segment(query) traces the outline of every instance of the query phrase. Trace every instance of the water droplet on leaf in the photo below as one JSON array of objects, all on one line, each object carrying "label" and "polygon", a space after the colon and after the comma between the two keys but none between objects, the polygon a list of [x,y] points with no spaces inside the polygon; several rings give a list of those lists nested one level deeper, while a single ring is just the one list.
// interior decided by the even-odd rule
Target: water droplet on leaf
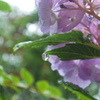
[{"label": "water droplet on leaf", "polygon": [[49,57],[49,55],[44,53],[42,54],[42,58],[44,61],[48,61]]}]

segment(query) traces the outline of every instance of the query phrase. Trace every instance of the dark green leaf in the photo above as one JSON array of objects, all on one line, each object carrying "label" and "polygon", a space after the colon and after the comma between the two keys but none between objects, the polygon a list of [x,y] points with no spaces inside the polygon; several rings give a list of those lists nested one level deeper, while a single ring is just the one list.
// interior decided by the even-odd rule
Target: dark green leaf
[{"label": "dark green leaf", "polygon": [[89,93],[76,85],[71,83],[63,83],[64,88],[67,89],[76,95],[78,95],[76,96],[80,99],[78,100],[96,100],[96,99],[92,97]]},{"label": "dark green leaf", "polygon": [[8,3],[4,2],[5,1],[0,1],[0,10],[3,11],[10,12],[11,10],[11,9]]},{"label": "dark green leaf", "polygon": [[67,60],[82,59],[89,59],[96,58],[100,58],[100,48],[98,46],[91,44],[84,44],[86,43],[82,44],[74,43],[72,44],[66,44],[66,46],[61,48],[54,49],[49,51],[46,51],[46,54],[52,55],[56,55],[62,60],[66,61]]},{"label": "dark green leaf", "polygon": [[13,49],[15,53],[19,48],[26,47],[31,47],[36,48],[37,47],[51,45],[55,45],[67,42],[75,42],[79,43],[84,41],[83,35],[82,32],[78,31],[73,31],[69,33],[59,34],[55,34],[50,36],[46,38],[41,39],[36,41],[32,41],[17,43],[19,44],[15,45],[15,46]]}]

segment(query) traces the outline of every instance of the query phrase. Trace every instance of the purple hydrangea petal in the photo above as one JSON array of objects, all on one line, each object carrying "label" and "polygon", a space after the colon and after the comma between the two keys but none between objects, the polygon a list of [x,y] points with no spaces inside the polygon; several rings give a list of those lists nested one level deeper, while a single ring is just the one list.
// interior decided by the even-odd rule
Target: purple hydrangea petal
[{"label": "purple hydrangea petal", "polygon": [[93,67],[95,66],[95,59],[92,59],[88,60],[81,60],[80,63],[78,71],[79,73],[80,78],[84,79],[82,80],[87,80],[91,79],[93,71]]},{"label": "purple hydrangea petal", "polygon": [[100,84],[100,67],[98,68],[97,68],[92,77],[92,81],[96,82]]},{"label": "purple hydrangea petal", "polygon": [[95,82],[100,84],[100,58],[96,58],[98,59],[95,59],[95,64],[92,75],[92,79],[91,80]]},{"label": "purple hydrangea petal", "polygon": [[78,68],[79,77],[84,80],[90,80],[94,82],[100,83],[100,59],[98,58],[96,59],[82,60],[80,61],[79,70]]},{"label": "purple hydrangea petal", "polygon": [[67,73],[77,66],[75,62],[73,61],[59,61],[58,66],[58,71],[61,76],[65,76],[66,74]]},{"label": "purple hydrangea petal", "polygon": [[70,82],[79,86],[82,88],[86,88],[91,82],[89,79],[88,81],[81,79],[78,75],[78,71],[79,70],[75,69],[71,71],[64,76],[64,81],[66,82]]},{"label": "purple hydrangea petal", "polygon": [[51,69],[53,70],[57,70],[58,68],[59,58],[56,56],[51,56],[53,55],[49,56],[49,60],[48,60],[51,64]]},{"label": "purple hydrangea petal", "polygon": [[[63,16],[58,20],[58,32],[65,32],[69,31],[74,28],[74,27],[80,23],[84,15],[84,12],[79,10],[65,10],[67,11],[63,11],[59,13],[59,16]],[[80,15],[80,16],[79,17],[79,15]]]},{"label": "purple hydrangea petal", "polygon": [[[63,10],[59,12],[58,17],[59,18],[58,21],[58,32],[67,32],[74,28],[76,26],[80,23],[85,13],[83,11],[79,10],[75,10],[76,7],[77,9],[77,5],[73,2],[66,2],[61,5],[64,5],[65,7],[61,9]],[[74,10],[71,10],[72,9]]]},{"label": "purple hydrangea petal", "polygon": [[47,33],[49,32],[50,28],[51,25],[55,23],[56,16],[52,13],[51,9],[52,9],[53,4],[52,0],[43,0],[39,1],[39,5],[38,3],[39,9],[38,13],[39,17],[39,21],[40,27],[42,32]]}]

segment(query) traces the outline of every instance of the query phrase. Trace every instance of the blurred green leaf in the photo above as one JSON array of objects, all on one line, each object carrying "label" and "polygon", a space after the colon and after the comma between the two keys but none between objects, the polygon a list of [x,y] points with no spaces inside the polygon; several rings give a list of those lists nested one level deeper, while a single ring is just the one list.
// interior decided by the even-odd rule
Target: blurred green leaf
[{"label": "blurred green leaf", "polygon": [[[88,92],[78,86],[74,84],[70,83],[67,82],[66,84],[64,81],[63,85],[64,89],[67,89],[77,96],[79,100],[97,100],[91,96]],[[61,82],[61,84],[62,84],[62,83]]]},{"label": "blurred green leaf", "polygon": [[20,81],[19,77],[16,76],[11,74],[10,77],[10,78],[14,84],[16,84],[20,82]]},{"label": "blurred green leaf", "polygon": [[11,8],[8,3],[5,2],[0,0],[0,10],[3,11],[10,12],[11,10]]},{"label": "blurred green leaf", "polygon": [[9,78],[9,74],[8,76],[3,69],[4,68],[0,68],[0,84],[4,86],[9,85],[7,83],[11,81],[10,76]]},{"label": "blurred green leaf", "polygon": [[18,87],[11,84],[9,84],[8,87],[9,87],[17,92],[20,92],[20,88],[18,88]]},{"label": "blurred green leaf", "polygon": [[2,94],[0,94],[0,100],[5,100],[5,96]]},{"label": "blurred green leaf", "polygon": [[50,85],[49,89],[52,95],[57,96],[62,96],[62,94],[60,90],[56,87],[51,87]]},{"label": "blurred green leaf", "polygon": [[98,94],[99,88],[99,84],[98,84],[94,82],[93,82],[85,89],[88,90],[91,95],[95,95]]},{"label": "blurred green leaf", "polygon": [[43,80],[42,81],[38,81],[36,84],[37,87],[40,92],[44,94],[55,96],[62,96],[62,94],[58,88],[56,87],[54,87],[50,85],[49,84],[47,81]]},{"label": "blurred green leaf", "polygon": [[39,90],[39,91],[43,93],[44,92],[48,94],[49,94],[49,89],[48,91],[49,85],[47,81],[42,81],[44,80],[36,82],[36,85]]},{"label": "blurred green leaf", "polygon": [[1,68],[0,66],[0,75],[5,73],[2,66]]},{"label": "blurred green leaf", "polygon": [[4,80],[3,76],[0,75],[0,85],[3,85],[4,84]]},{"label": "blurred green leaf", "polygon": [[22,68],[20,74],[22,78],[25,82],[26,82],[28,86],[32,85],[33,81],[34,83],[34,78],[33,77],[27,70],[23,68],[23,70]]}]

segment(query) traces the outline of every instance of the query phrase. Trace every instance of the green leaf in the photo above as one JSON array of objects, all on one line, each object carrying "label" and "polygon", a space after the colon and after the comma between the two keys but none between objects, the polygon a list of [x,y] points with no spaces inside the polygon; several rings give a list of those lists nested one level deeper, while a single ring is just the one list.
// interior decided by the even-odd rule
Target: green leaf
[{"label": "green leaf", "polygon": [[0,100],[5,100],[6,96],[5,98],[5,95],[0,93]]},{"label": "green leaf", "polygon": [[5,1],[0,1],[0,10],[3,11],[10,12],[11,10],[11,9],[8,3],[4,2]]},{"label": "green leaf", "polygon": [[9,76],[3,69],[4,68],[0,68],[0,85],[4,86],[8,86],[9,84],[7,83],[11,82],[11,80]]},{"label": "green leaf", "polygon": [[19,43],[16,45],[15,46],[13,49],[14,53],[15,52],[19,49],[23,47],[31,47],[35,48],[43,46],[51,45],[55,45],[67,42],[73,42],[82,43],[84,40],[82,32],[78,31],[73,31],[69,33],[60,34],[56,34],[49,36],[46,38],[41,39],[39,40],[33,41],[23,42]]},{"label": "green leaf", "polygon": [[48,91],[49,86],[48,82],[43,80],[42,81],[38,81],[36,84],[37,87],[39,91],[43,93],[44,92],[48,94],[49,94],[49,89]]},{"label": "green leaf", "polygon": [[33,77],[27,70],[23,68],[20,73],[20,74],[22,78],[27,84],[29,86],[34,82],[34,78]]},{"label": "green leaf", "polygon": [[77,96],[79,100],[97,100],[94,98],[86,91],[74,84],[66,82],[68,83],[65,83],[64,81],[63,85],[64,89],[67,89]]},{"label": "green leaf", "polygon": [[86,43],[81,44],[75,43],[71,43],[73,44],[66,44],[66,46],[61,48],[54,49],[49,51],[47,51],[44,53],[51,55],[57,55],[60,59],[64,61],[68,60],[81,59],[89,59],[96,58],[100,58],[100,47],[97,46],[92,44],[86,44],[88,43],[84,44]]},{"label": "green leaf", "polygon": [[95,82],[91,82],[91,84],[85,89],[88,90],[91,95],[97,95],[99,90],[99,84],[98,84]]},{"label": "green leaf", "polygon": [[61,96],[62,94],[58,88],[50,85],[49,84],[47,81],[43,80],[42,81],[38,81],[36,84],[36,85],[38,89],[41,93],[53,96]]},{"label": "green leaf", "polygon": [[20,82],[20,81],[19,77],[18,77],[14,75],[10,75],[10,78],[14,85],[15,84],[16,84]]},{"label": "green leaf", "polygon": [[58,88],[56,87],[49,87],[49,89],[52,95],[57,96],[62,96],[62,94]]},{"label": "green leaf", "polygon": [[17,92],[20,92],[20,89],[18,87],[11,84],[9,84],[8,87],[9,87]]}]

